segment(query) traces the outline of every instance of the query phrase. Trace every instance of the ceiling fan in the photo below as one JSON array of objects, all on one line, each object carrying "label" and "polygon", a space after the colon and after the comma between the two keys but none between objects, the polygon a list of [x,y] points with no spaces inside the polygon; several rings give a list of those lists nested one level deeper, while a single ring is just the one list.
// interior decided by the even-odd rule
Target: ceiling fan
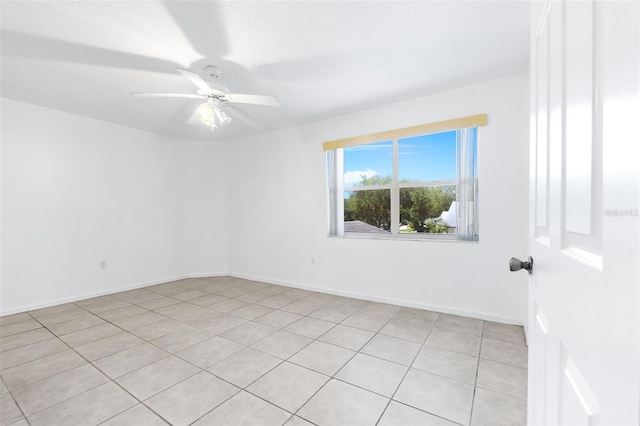
[{"label": "ceiling fan", "polygon": [[[199,75],[192,71],[178,67],[177,70],[197,87],[196,94],[174,93],[148,93],[132,92],[131,96],[147,97],[191,98],[205,100],[195,111],[186,123],[192,125],[202,123],[210,127],[212,131],[229,123],[231,119],[227,112],[231,113],[253,127],[262,128],[261,124],[244,112],[228,104],[250,104],[275,107],[280,106],[280,102],[276,97],[267,95],[237,94],[229,93],[229,89],[219,83],[208,83]],[[205,68],[211,77],[217,78],[221,75],[218,67],[210,65]]]}]

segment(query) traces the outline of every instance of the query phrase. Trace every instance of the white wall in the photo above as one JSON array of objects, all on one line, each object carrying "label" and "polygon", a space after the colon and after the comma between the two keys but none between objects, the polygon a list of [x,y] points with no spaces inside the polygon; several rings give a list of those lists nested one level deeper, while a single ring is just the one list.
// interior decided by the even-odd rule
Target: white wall
[{"label": "white wall", "polygon": [[[526,316],[526,273],[509,273],[507,263],[510,256],[527,256],[528,172],[528,79],[526,75],[518,75],[370,109],[233,143],[230,148],[230,170],[228,183],[229,251],[229,271],[233,275],[420,307],[516,323],[524,323]],[[479,129],[479,187],[480,243],[464,243],[420,241],[365,240],[327,237],[327,213],[325,158],[321,145],[325,141],[470,115],[488,113],[488,125]]]},{"label": "white wall", "polygon": [[[218,182],[225,173],[225,160],[217,151],[224,151],[222,145],[182,141],[134,129],[2,98],[2,249],[0,309],[3,314],[172,279],[193,274],[223,274],[227,272],[225,228],[216,224],[226,222],[224,206],[225,188]],[[106,260],[106,269],[99,269],[100,260]]]},{"label": "white wall", "polygon": [[[507,260],[512,256],[526,256],[528,162],[527,77],[522,75],[452,90],[230,143],[183,141],[2,98],[2,257],[0,310],[3,314],[182,277],[230,274],[343,294],[512,322],[522,322],[526,316],[526,275],[507,272]],[[479,131],[479,162],[481,234],[479,243],[365,240],[326,237],[326,198],[324,141],[479,113],[488,113],[490,123]],[[101,259],[107,260],[107,269],[98,268]]]},{"label": "white wall", "polygon": [[189,276],[207,276],[227,274],[227,191],[227,144],[223,143],[191,141],[186,144],[186,155],[187,161],[185,190],[186,194],[187,236],[187,269]]}]

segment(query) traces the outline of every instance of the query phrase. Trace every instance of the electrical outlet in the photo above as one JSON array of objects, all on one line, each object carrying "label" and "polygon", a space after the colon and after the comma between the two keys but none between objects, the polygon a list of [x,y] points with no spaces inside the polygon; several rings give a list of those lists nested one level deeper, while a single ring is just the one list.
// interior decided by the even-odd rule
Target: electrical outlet
[{"label": "electrical outlet", "polygon": [[311,265],[314,266],[315,266],[315,258],[311,258],[310,261]]},{"label": "electrical outlet", "polygon": [[101,262],[100,260],[100,269],[106,269],[106,260],[102,260]]}]

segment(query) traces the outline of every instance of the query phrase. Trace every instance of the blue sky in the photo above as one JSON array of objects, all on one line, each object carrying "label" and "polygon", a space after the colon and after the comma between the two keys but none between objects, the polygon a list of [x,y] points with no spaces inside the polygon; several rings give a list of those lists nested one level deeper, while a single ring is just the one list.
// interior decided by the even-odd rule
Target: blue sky
[{"label": "blue sky", "polygon": [[[456,131],[447,132],[402,139],[399,140],[399,176],[400,180],[406,179],[412,181],[426,181],[448,179],[455,179],[456,175]],[[344,148],[345,187],[351,186],[359,182],[361,175],[372,176],[392,176],[392,140],[374,144]]]}]

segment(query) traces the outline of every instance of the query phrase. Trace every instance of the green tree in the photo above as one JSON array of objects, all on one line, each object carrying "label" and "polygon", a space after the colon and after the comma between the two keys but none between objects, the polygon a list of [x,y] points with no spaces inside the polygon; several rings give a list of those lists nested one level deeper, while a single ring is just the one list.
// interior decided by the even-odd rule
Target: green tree
[{"label": "green tree", "polygon": [[441,221],[437,223],[432,220],[433,219],[429,219],[427,220],[426,220],[423,227],[424,227],[425,231],[422,232],[437,233],[447,233],[448,231],[448,225],[445,221]]},{"label": "green tree", "polygon": [[400,191],[400,218],[401,222],[407,222],[411,228],[417,232],[442,232],[442,227],[438,227],[438,231],[432,226],[426,226],[425,222],[427,219],[439,217],[443,211],[447,211],[456,198],[454,185],[449,186],[409,188],[402,188]]},{"label": "green tree", "polygon": [[[426,220],[439,217],[443,211],[447,211],[452,203],[456,199],[455,186],[449,186],[406,188],[400,188],[400,223],[408,223],[411,229],[418,232],[447,232],[448,226],[441,223],[437,224]],[[391,225],[390,202],[390,190],[386,189],[378,190],[359,190],[353,191],[350,197],[345,199],[344,206],[344,215],[345,221],[352,221],[359,220],[388,231]],[[390,184],[393,179],[388,176],[376,176],[370,177],[362,176],[358,186],[372,186]]]},{"label": "green tree", "polygon": [[[344,215],[345,221],[350,221],[359,220],[382,229],[389,230],[391,225],[390,204],[390,190],[386,189],[378,190],[366,190],[354,191],[349,198],[345,198],[344,209]],[[374,176],[370,177],[362,176],[361,181],[357,186],[373,186],[391,183],[391,177]]]}]

